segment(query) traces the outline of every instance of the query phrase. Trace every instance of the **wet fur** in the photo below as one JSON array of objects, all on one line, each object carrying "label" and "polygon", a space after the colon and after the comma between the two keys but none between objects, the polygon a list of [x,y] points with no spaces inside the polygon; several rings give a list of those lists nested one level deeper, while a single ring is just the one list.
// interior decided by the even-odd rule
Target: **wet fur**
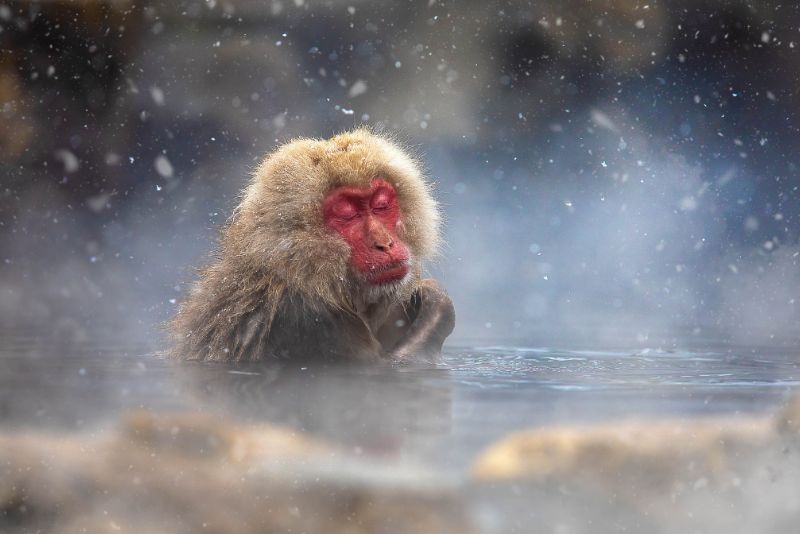
[{"label": "wet fur", "polygon": [[[420,282],[420,262],[435,253],[439,239],[439,211],[417,162],[391,139],[362,128],[327,139],[296,139],[274,150],[258,167],[244,193],[243,199],[222,231],[220,245],[213,262],[199,272],[199,277],[169,326],[174,340],[173,356],[184,359],[215,361],[251,361],[271,357],[293,357],[295,352],[321,347],[332,357],[368,358],[382,349],[375,339],[363,339],[363,312],[367,306],[372,314],[385,314],[389,307],[408,301]],[[321,203],[330,191],[341,186],[365,187],[377,176],[393,184],[403,214],[398,234],[408,247],[413,261],[408,281],[381,289],[367,288],[351,273],[349,245],[323,225]]]}]

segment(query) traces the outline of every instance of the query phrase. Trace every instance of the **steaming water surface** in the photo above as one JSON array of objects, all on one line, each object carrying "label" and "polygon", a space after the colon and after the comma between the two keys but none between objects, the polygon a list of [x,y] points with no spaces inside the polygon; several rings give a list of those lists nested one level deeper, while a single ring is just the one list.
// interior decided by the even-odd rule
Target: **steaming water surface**
[{"label": "steaming water surface", "polygon": [[5,332],[0,353],[0,417],[4,426],[91,430],[112,424],[127,410],[141,408],[157,411],[202,410],[245,422],[271,422],[303,430],[373,458],[417,462],[438,466],[445,471],[463,472],[478,452],[510,431],[546,425],[605,422],[631,418],[745,414],[768,412],[800,388],[797,353],[780,349],[710,346],[688,350],[604,351],[502,346],[449,348],[437,367],[295,367],[255,366],[237,367],[201,364],[175,365],[134,346],[97,346],[74,349],[43,347],[35,336]]}]

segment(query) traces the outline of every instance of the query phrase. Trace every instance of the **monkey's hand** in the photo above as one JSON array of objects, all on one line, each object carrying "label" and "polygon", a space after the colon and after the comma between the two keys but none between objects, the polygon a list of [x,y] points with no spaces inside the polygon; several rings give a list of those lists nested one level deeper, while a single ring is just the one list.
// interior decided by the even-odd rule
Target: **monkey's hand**
[{"label": "monkey's hand", "polygon": [[453,330],[455,325],[455,312],[452,302],[445,291],[435,279],[423,279],[406,309],[410,322],[403,336],[389,353],[390,358],[399,361],[405,361],[415,359],[433,359],[441,353],[443,343]]}]

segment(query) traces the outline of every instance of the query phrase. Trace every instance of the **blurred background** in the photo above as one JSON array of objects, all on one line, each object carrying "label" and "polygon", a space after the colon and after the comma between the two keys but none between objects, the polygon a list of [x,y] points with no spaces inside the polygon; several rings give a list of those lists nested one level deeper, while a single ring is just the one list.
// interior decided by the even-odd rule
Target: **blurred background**
[{"label": "blurred background", "polygon": [[192,269],[204,263],[252,168],[276,144],[296,136],[324,137],[361,123],[393,132],[424,160],[446,215],[446,245],[430,273],[444,280],[459,313],[453,343],[653,345],[720,339],[753,345],[796,342],[800,292],[798,158],[800,91],[800,9],[790,2],[742,0],[648,2],[635,0],[504,2],[427,0],[407,2],[345,0],[0,1],[0,326],[28,328],[66,344],[92,339],[99,331],[159,348],[159,323],[171,316],[193,277]]}]

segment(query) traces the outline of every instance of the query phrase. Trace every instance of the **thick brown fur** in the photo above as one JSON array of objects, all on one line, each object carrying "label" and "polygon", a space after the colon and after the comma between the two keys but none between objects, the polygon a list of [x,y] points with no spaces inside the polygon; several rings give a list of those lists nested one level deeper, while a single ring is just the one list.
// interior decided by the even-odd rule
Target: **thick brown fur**
[{"label": "thick brown fur", "polygon": [[[392,305],[410,302],[418,289],[426,284],[420,280],[420,262],[435,253],[439,240],[440,214],[417,161],[390,139],[362,127],[327,140],[302,138],[286,143],[267,156],[255,172],[237,208],[222,231],[220,245],[212,263],[204,269],[170,325],[174,340],[173,355],[183,359],[214,361],[252,361],[272,357],[289,357],[297,350],[330,350],[329,357],[347,357],[348,345],[355,345],[350,356],[361,359],[384,350],[369,331],[369,320],[359,309],[359,300],[376,300],[363,294],[363,284],[351,273],[349,246],[323,224],[321,204],[328,193],[339,186],[368,186],[373,178],[380,177],[394,185],[402,214],[398,232],[412,256],[411,279],[380,296],[374,306],[385,319]],[[341,339],[334,339],[341,329]]]}]

